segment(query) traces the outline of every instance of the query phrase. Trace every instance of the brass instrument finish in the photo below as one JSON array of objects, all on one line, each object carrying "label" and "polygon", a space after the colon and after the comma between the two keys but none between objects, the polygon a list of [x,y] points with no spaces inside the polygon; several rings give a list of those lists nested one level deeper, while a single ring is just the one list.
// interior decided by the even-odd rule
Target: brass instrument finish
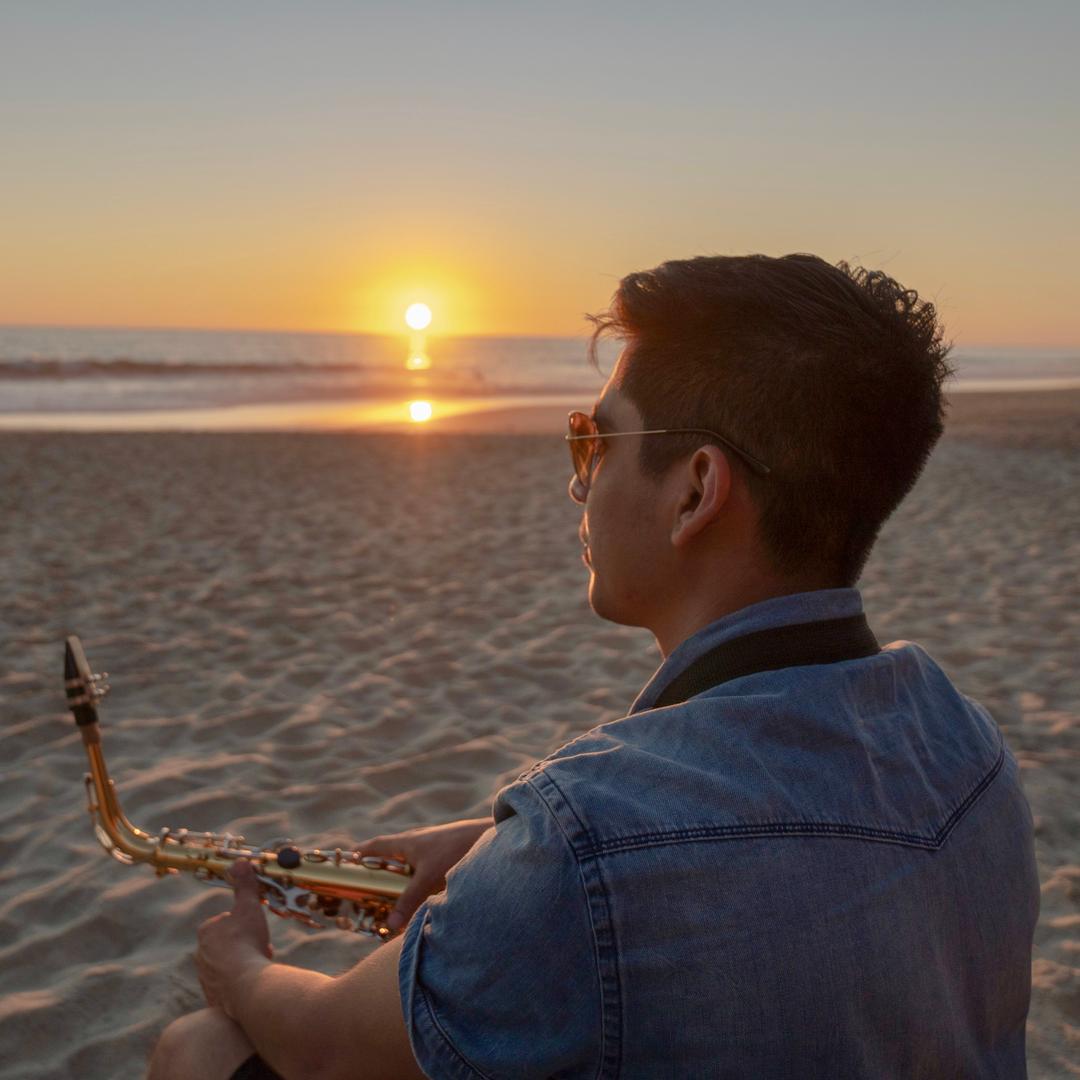
[{"label": "brass instrument finish", "polygon": [[308,926],[321,929],[327,926],[389,938],[385,921],[413,871],[403,860],[370,856],[342,849],[301,851],[287,840],[257,848],[246,844],[243,836],[164,828],[155,836],[130,824],[120,807],[102,752],[97,707],[108,691],[107,674],[93,674],[78,636],[72,635],[65,640],[65,688],[69,705],[81,733],[91,769],[85,777],[89,812],[97,839],[114,858],[126,864],[142,862],[152,865],[159,876],[187,870],[207,884],[231,888],[225,877],[231,864],[240,858],[251,861],[255,868],[262,901],[277,915],[296,919]]}]

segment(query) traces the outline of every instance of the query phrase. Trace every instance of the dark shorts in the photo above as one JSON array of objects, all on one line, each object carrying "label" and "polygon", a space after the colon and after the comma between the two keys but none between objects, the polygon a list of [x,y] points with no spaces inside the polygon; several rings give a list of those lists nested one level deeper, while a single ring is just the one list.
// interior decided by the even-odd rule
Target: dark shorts
[{"label": "dark shorts", "polygon": [[230,1080],[282,1080],[279,1074],[266,1064],[258,1054],[254,1054],[243,1062],[231,1076]]}]

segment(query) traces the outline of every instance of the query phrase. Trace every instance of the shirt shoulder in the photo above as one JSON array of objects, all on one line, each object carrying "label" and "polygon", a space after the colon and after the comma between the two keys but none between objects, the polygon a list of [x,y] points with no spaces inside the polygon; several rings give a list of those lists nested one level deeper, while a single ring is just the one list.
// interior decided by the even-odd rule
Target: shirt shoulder
[{"label": "shirt shoulder", "polygon": [[929,655],[917,645],[899,641],[874,656],[851,661],[761,673],[734,680],[679,705],[645,710],[593,729],[537,764],[521,777],[546,801],[580,858],[691,835],[733,838],[775,832],[858,836],[932,848],[942,844],[959,817],[1001,770],[1006,753],[1001,734],[985,709],[960,693]]}]

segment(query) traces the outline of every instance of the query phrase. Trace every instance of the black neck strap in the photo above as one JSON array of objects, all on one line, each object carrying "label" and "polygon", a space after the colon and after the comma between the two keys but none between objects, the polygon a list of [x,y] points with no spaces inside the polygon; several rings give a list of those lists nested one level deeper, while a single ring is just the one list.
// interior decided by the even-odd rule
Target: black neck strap
[{"label": "black neck strap", "polygon": [[880,647],[863,614],[853,616],[770,628],[728,640],[697,659],[664,689],[652,707],[656,708],[681,703],[706,690],[733,679],[761,672],[808,665],[828,664],[871,656],[880,652]]}]

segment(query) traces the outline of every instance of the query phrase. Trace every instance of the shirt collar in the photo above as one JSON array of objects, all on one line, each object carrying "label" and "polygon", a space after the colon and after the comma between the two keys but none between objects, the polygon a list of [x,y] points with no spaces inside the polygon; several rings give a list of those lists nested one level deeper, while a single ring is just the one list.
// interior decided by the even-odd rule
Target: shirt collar
[{"label": "shirt collar", "polygon": [[768,628],[857,615],[863,611],[861,594],[856,588],[837,588],[790,594],[764,600],[723,616],[694,633],[674,649],[640,692],[629,711],[629,715],[650,709],[668,685],[702,655],[725,641]]}]

